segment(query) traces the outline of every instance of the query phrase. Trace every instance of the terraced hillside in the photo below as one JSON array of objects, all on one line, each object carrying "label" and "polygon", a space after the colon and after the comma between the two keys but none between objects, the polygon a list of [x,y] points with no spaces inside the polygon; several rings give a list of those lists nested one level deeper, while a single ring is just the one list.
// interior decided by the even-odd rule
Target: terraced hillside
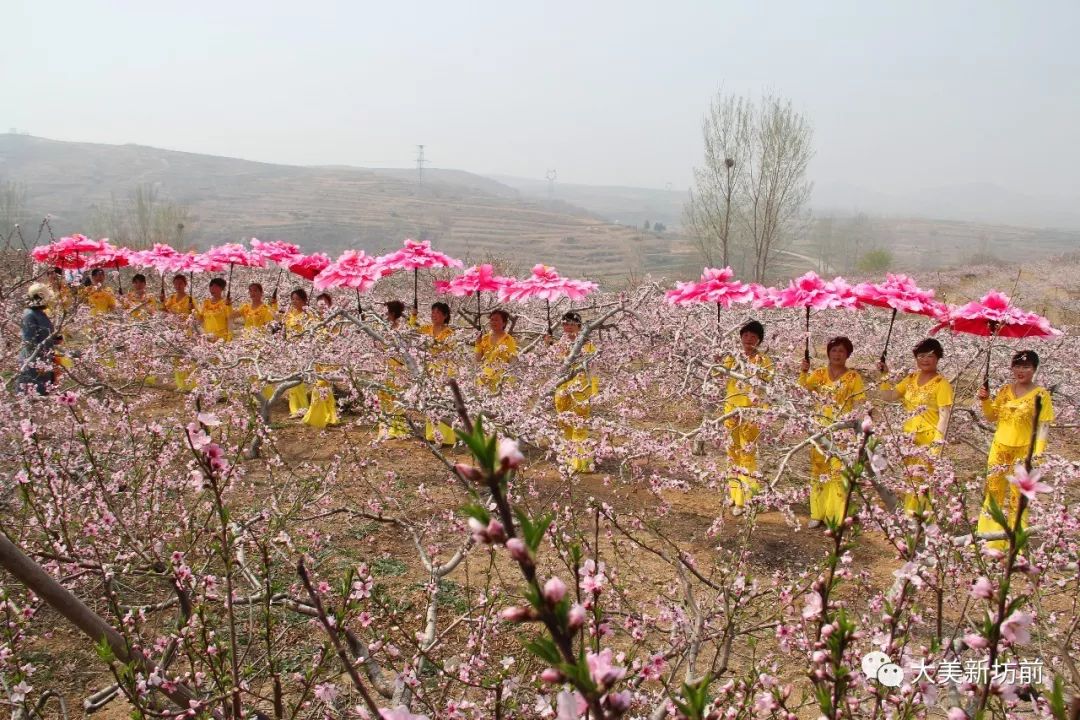
[{"label": "terraced hillside", "polygon": [[452,254],[472,259],[497,256],[522,265],[537,261],[556,264],[563,271],[613,281],[630,273],[683,273],[696,263],[691,249],[677,238],[613,224],[578,208],[522,199],[517,191],[486,178],[459,171],[426,170],[422,187],[410,172],[342,167],[301,167],[277,165],[130,145],[118,146],[62,142],[11,134],[0,136],[0,181],[14,181],[26,186],[26,220],[49,213],[56,233],[88,230],[98,208],[125,201],[137,185],[156,185],[160,196],[189,207],[195,219],[184,237],[197,247],[251,236],[296,241],[308,249],[334,254],[347,247],[379,251],[395,246],[406,236],[431,239]]}]

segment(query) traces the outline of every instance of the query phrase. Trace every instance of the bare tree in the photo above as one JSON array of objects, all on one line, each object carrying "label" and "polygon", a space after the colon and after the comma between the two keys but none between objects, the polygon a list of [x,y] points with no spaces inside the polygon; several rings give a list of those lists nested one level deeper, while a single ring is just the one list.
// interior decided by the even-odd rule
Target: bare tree
[{"label": "bare tree", "polygon": [[[695,186],[685,210],[686,222],[694,235],[699,250],[708,264],[730,264],[733,257],[744,254],[752,263],[751,271],[756,282],[763,281],[775,256],[803,229],[807,218],[806,205],[813,185],[806,179],[806,171],[813,152],[811,146],[812,130],[807,120],[793,109],[790,102],[766,95],[756,106],[747,98],[721,94],[713,102],[703,124],[705,147],[705,167],[695,169]],[[745,245],[745,252],[736,252],[735,244]]]},{"label": "bare tree", "polygon": [[741,181],[750,144],[753,109],[748,100],[742,97],[718,95],[711,105],[702,125],[705,147],[705,167],[694,169],[695,185],[684,211],[686,224],[694,235],[697,247],[708,265],[720,264],[726,266],[731,264],[731,221],[735,203],[739,198],[735,190]]},{"label": "bare tree", "polygon": [[98,237],[109,237],[115,244],[136,248],[147,248],[156,243],[172,244],[178,247],[183,232],[177,228],[190,227],[192,220],[191,213],[187,207],[174,202],[161,200],[157,186],[142,184],[135,187],[126,202],[112,196],[108,204],[95,206],[91,222],[91,232]]},{"label": "bare tree", "polygon": [[9,234],[13,232],[15,226],[24,223],[26,219],[26,187],[21,183],[6,180],[0,188],[0,237],[7,238]]},{"label": "bare tree", "polygon": [[812,183],[806,179],[806,171],[813,152],[811,146],[812,130],[807,120],[793,109],[790,102],[767,95],[759,104],[752,133],[750,150],[747,154],[748,167],[741,186],[743,211],[742,217],[754,250],[754,280],[764,282],[770,264],[778,252],[790,243],[796,233],[804,229],[807,218],[806,206],[812,190]]},{"label": "bare tree", "polygon": [[132,245],[131,225],[129,221],[127,204],[118,200],[115,195],[111,195],[109,204],[94,205],[90,223],[90,230],[92,235],[96,237],[108,237],[114,244],[128,247]]}]

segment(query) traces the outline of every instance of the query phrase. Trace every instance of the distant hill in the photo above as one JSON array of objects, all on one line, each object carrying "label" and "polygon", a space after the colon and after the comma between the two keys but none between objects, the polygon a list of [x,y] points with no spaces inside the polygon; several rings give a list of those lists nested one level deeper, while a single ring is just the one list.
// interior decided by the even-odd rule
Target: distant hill
[{"label": "distant hill", "polygon": [[351,247],[376,252],[398,246],[404,236],[432,240],[449,253],[472,260],[499,257],[522,266],[539,261],[557,265],[564,272],[612,280],[633,272],[684,273],[682,266],[695,263],[689,249],[677,238],[613,224],[581,208],[562,203],[557,206],[524,198],[518,191],[494,180],[456,170],[424,169],[424,185],[418,185],[415,170],[287,166],[137,146],[61,142],[23,135],[0,134],[0,180],[25,184],[28,217],[52,216],[53,229],[60,234],[89,230],[96,209],[111,206],[112,198],[127,199],[137,185],[155,185],[163,198],[188,206],[196,219],[184,234],[196,247],[254,237],[295,241],[310,251],[320,250],[332,254]]}]

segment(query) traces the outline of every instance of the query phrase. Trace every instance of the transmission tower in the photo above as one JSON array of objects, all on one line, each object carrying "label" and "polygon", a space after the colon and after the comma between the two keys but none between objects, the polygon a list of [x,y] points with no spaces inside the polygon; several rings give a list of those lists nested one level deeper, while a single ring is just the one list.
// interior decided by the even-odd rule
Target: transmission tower
[{"label": "transmission tower", "polygon": [[422,186],[423,168],[426,161],[424,153],[424,145],[417,145],[418,150],[416,162],[417,170],[418,184]]},{"label": "transmission tower", "polygon": [[554,193],[554,184],[557,177],[557,173],[555,169],[549,169],[546,174],[546,178],[548,181],[548,194],[549,200],[553,199]]}]

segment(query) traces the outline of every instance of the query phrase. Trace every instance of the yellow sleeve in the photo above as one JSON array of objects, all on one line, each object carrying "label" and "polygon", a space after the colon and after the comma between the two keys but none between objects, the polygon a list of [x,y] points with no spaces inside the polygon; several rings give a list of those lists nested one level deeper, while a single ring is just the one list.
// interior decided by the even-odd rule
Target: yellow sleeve
[{"label": "yellow sleeve", "polygon": [[800,373],[798,381],[799,385],[809,390],[814,390],[821,384],[816,370],[808,373]]},{"label": "yellow sleeve", "polygon": [[507,335],[507,349],[509,358],[517,357],[518,352],[518,345],[515,338],[511,335]]},{"label": "yellow sleeve", "polygon": [[1055,413],[1050,393],[1045,388],[1040,388],[1039,393],[1043,401],[1039,417],[1040,424],[1047,424],[1052,423],[1055,419]]},{"label": "yellow sleeve", "polygon": [[952,407],[954,400],[954,392],[950,383],[943,378],[938,384],[936,399],[938,407]]},{"label": "yellow sleeve", "polygon": [[[905,395],[912,381],[913,375],[907,375],[898,383],[892,388],[896,392],[901,396]],[[885,389],[885,383],[881,386]]]},{"label": "yellow sleeve", "polygon": [[988,398],[980,402],[983,415],[989,421],[993,422],[998,420],[1000,411],[1000,407],[1003,402],[1007,386],[1001,388],[992,399]]}]

